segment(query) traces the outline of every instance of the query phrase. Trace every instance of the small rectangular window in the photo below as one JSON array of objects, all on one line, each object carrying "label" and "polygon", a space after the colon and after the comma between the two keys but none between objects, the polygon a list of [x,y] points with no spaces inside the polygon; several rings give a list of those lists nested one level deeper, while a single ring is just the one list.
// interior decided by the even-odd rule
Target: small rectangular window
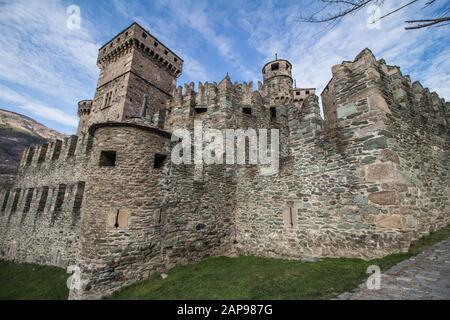
[{"label": "small rectangular window", "polygon": [[296,92],[296,95],[300,95],[300,92]]},{"label": "small rectangular window", "polygon": [[252,113],[252,109],[248,107],[244,107],[243,109],[242,107],[242,111],[244,114],[248,114],[251,115]]},{"label": "small rectangular window", "polygon": [[116,163],[116,152],[114,151],[101,151],[100,157],[100,161],[99,165],[102,167],[115,167]]},{"label": "small rectangular window", "polygon": [[144,32],[143,31],[142,35],[144,39],[147,38],[147,34]]},{"label": "small rectangular window", "polygon": [[168,51],[166,49],[164,52],[165,55],[168,55]]},{"label": "small rectangular window", "polygon": [[154,45],[156,47],[158,47],[158,44],[155,40]]},{"label": "small rectangular window", "polygon": [[279,64],[277,63],[275,63],[271,65],[271,69],[272,71],[279,70]]},{"label": "small rectangular window", "polygon": [[201,107],[196,107],[198,108],[194,108],[194,112],[197,114],[199,114],[207,112],[207,108]]},{"label": "small rectangular window", "polygon": [[307,91],[304,92],[307,94],[309,94],[311,92],[307,90]]},{"label": "small rectangular window", "polygon": [[167,155],[159,154],[155,154],[154,163],[154,168],[157,169],[162,168],[164,165],[165,161],[167,157]]}]

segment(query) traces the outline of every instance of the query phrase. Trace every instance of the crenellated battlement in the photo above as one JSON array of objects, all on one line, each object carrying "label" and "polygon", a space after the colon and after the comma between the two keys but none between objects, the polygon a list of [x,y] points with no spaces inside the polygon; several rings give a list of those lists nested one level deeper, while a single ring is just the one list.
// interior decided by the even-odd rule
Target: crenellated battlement
[{"label": "crenellated battlement", "polygon": [[183,60],[154,36],[147,31],[137,23],[133,23],[132,25],[120,33],[105,45],[99,49],[99,54],[97,62],[100,68],[104,67],[108,64],[115,62],[119,59],[128,54],[130,54],[132,49],[138,50],[156,64],[167,71],[174,76],[179,76],[182,72]]},{"label": "crenellated battlement", "polygon": [[30,147],[24,150],[19,166],[19,171],[22,173],[28,170],[34,170],[47,169],[57,165],[72,165],[78,162],[86,162],[90,155],[92,144],[92,138],[88,134],[80,136],[73,135],[60,140],[52,140],[44,144]]}]

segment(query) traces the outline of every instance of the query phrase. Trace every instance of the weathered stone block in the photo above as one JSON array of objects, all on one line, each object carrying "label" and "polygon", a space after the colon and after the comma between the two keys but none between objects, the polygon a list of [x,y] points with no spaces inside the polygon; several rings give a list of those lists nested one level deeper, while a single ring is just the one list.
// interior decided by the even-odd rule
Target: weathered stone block
[{"label": "weathered stone block", "polygon": [[379,164],[375,164],[367,165],[365,168],[365,177],[367,182],[382,182],[391,181],[394,179],[395,175],[395,165],[391,163],[383,163]]},{"label": "weathered stone block", "polygon": [[378,137],[369,140],[365,142],[364,143],[363,149],[366,150],[383,149],[388,147],[386,137]]},{"label": "weathered stone block", "polygon": [[369,221],[372,221],[376,226],[381,228],[398,229],[403,229],[405,226],[405,217],[401,215],[373,215],[369,217]]},{"label": "weathered stone block", "polygon": [[400,203],[400,199],[399,194],[397,191],[380,191],[382,192],[373,193],[369,195],[369,200],[374,203],[376,204],[383,205],[397,205]]},{"label": "weathered stone block", "polygon": [[349,104],[347,105],[341,106],[337,108],[337,116],[339,119],[348,117],[349,116],[357,113],[358,112],[356,106],[353,104]]}]

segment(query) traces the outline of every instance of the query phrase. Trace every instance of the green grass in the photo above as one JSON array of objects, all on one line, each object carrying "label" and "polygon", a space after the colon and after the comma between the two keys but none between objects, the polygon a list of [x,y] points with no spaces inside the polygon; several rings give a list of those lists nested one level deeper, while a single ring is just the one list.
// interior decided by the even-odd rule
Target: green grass
[{"label": "green grass", "polygon": [[[169,277],[164,280],[157,274],[151,276],[146,280],[123,289],[113,295],[111,299],[327,299],[332,298],[343,292],[352,290],[367,278],[366,270],[369,265],[379,265],[382,270],[386,270],[397,263],[418,253],[428,246],[450,237],[450,225],[416,242],[407,253],[389,255],[385,258],[365,261],[359,259],[327,258],[313,263],[254,257],[240,257],[236,258],[214,257],[198,263],[173,268],[169,273]],[[0,299],[67,299],[68,293],[66,282],[69,275],[62,269],[54,267],[10,263],[0,261]]]},{"label": "green grass", "polygon": [[70,275],[66,274],[65,270],[57,267],[42,266],[30,264],[17,264],[8,262],[0,261],[0,300],[56,300],[67,299],[69,292],[66,285],[66,280]]},{"label": "green grass", "polygon": [[413,245],[408,253],[395,254],[379,259],[364,261],[359,259],[329,258],[313,263],[254,257],[240,257],[236,258],[216,257],[197,263],[185,266],[176,267],[169,272],[169,277],[163,280],[158,274],[153,275],[144,281],[125,288],[113,295],[111,299],[265,299],[328,299],[355,288],[368,277],[366,270],[369,265],[378,265],[382,270],[386,270],[401,261],[419,253],[426,247],[445,239],[450,236],[450,225],[445,228],[431,234]]}]

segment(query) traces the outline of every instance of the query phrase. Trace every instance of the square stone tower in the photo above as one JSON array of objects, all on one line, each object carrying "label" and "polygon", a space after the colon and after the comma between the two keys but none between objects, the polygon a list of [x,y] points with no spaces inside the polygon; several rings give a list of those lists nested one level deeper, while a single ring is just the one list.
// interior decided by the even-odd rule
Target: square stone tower
[{"label": "square stone tower", "polygon": [[152,117],[157,113],[163,114],[166,101],[172,97],[172,92],[176,86],[176,80],[182,73],[183,60],[171,50],[137,23],[132,24],[99,49],[97,64],[100,70],[95,96],[89,114],[83,113],[81,117],[78,132],[82,134],[86,132],[90,125],[101,122],[118,121],[123,121],[139,115],[142,105],[146,104],[146,117]]}]

